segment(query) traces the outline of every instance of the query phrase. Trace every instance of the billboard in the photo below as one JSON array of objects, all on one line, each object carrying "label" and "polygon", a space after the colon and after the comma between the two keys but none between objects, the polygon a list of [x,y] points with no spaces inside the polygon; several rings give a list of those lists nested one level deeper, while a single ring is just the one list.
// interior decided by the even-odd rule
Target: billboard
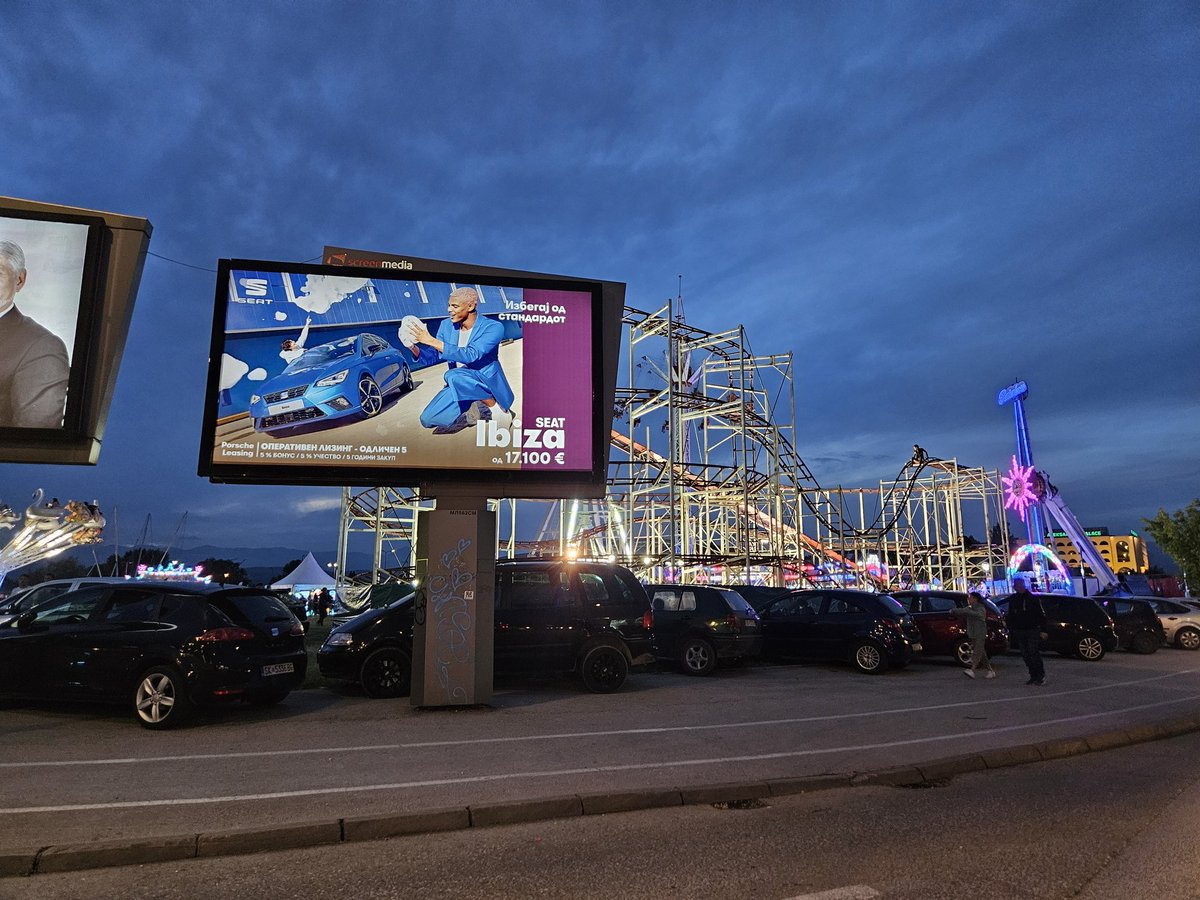
[{"label": "billboard", "polygon": [[124,342],[150,230],[148,221],[113,214],[0,197],[0,462],[95,463]]},{"label": "billboard", "polygon": [[559,490],[585,484],[604,490],[607,426],[602,423],[601,285],[597,282],[514,276],[484,278],[472,273],[400,271],[245,260],[221,260],[219,266],[199,472],[217,481],[312,484],[431,485],[488,485],[491,496],[542,496],[550,485]]}]

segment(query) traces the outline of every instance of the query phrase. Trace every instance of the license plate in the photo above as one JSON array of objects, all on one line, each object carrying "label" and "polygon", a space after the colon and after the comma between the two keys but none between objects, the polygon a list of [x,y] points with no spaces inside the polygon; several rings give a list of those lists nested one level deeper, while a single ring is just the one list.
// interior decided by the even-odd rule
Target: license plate
[{"label": "license plate", "polygon": [[302,399],[294,399],[283,402],[269,405],[268,412],[271,415],[277,415],[302,409],[304,404]]},{"label": "license plate", "polygon": [[294,664],[290,662],[284,663],[268,665],[262,667],[262,675],[267,676],[291,673],[294,673]]},{"label": "license plate", "polygon": [[912,645],[913,652],[922,652],[923,647],[920,643],[916,643]]}]

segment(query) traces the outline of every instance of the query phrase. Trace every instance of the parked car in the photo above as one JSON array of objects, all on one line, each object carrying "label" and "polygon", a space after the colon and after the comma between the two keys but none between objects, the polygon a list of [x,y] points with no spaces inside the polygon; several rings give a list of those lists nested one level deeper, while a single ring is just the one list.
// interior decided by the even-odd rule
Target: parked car
[{"label": "parked car", "polygon": [[[911,615],[921,634],[922,657],[952,655],[963,665],[970,665],[971,651],[964,619],[953,614],[951,610],[967,607],[967,593],[937,590],[903,590],[889,593]],[[1009,636],[1002,612],[989,600],[984,599],[988,632],[984,649],[990,658],[1006,653],[1009,645]]]},{"label": "parked car", "polygon": [[260,706],[279,702],[305,679],[307,661],[302,626],[276,596],[260,589],[227,588],[195,582],[126,582],[67,591],[23,613],[0,630],[0,692],[33,698],[117,703],[126,705],[144,727],[156,729],[183,724],[197,705],[241,699]]},{"label": "parked car", "polygon": [[304,598],[292,593],[290,589],[268,589],[270,593],[279,598],[282,602],[301,624],[306,634],[310,626],[308,619],[308,601]]},{"label": "parked car", "polygon": [[84,587],[101,586],[108,584],[125,584],[131,580],[121,577],[89,576],[78,578],[49,580],[27,588],[15,593],[0,604],[0,626],[7,624],[17,618],[20,613],[27,611],[61,595]]},{"label": "parked car", "polygon": [[758,614],[741,594],[730,589],[714,586],[656,584],[647,586],[653,609],[655,652],[657,658],[676,662],[687,675],[708,675],[714,671],[719,660],[737,660],[760,655],[762,647],[762,636]]},{"label": "parked car", "polygon": [[260,390],[251,396],[249,411],[256,431],[274,433],[302,425],[321,424],[341,424],[343,420],[375,417],[381,412],[387,396],[411,390],[414,383],[408,361],[387,340],[369,333],[360,334],[312,347],[288,365],[281,374],[264,382]]},{"label": "parked car", "polygon": [[889,667],[903,668],[922,647],[920,634],[912,618],[897,601],[887,595],[848,589],[794,591],[773,601],[760,612],[763,635],[763,656],[775,658],[847,660],[860,671],[871,674],[881,673]]},{"label": "parked car", "polygon": [[1180,600],[1155,597],[1142,598],[1153,608],[1164,630],[1164,639],[1166,643],[1188,650],[1200,650],[1200,605],[1190,605]]},{"label": "parked car", "polygon": [[1165,630],[1152,606],[1144,600],[1127,597],[1096,598],[1112,619],[1117,632],[1120,649],[1142,654],[1152,654],[1165,643]]},{"label": "parked car", "polygon": [[[1047,594],[1038,594],[1048,619],[1045,629],[1047,638],[1041,642],[1041,648],[1088,661],[1099,661],[1107,653],[1117,649],[1119,641],[1115,626],[1110,616],[1097,602],[1089,598]],[[1007,615],[1009,594],[992,599],[995,605]]]},{"label": "parked car", "polygon": [[[643,587],[629,570],[614,564],[537,559],[497,561],[493,643],[494,672],[504,674],[523,672],[575,672],[588,690],[602,694],[618,690],[626,679],[630,666],[653,660],[653,619],[649,599]],[[371,609],[333,629],[317,653],[320,672],[329,678],[358,682],[369,697],[395,697],[409,693],[411,681],[414,595],[405,596],[382,609]]]}]

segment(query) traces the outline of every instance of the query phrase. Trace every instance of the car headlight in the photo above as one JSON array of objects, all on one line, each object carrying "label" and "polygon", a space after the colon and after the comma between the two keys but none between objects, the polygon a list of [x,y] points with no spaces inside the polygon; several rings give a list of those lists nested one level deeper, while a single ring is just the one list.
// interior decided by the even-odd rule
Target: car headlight
[{"label": "car headlight", "polygon": [[259,402],[261,398],[258,394],[250,394],[250,403],[253,404]]},{"label": "car headlight", "polygon": [[348,375],[348,370],[343,370],[334,374],[321,379],[315,382],[316,386],[324,387],[342,383]]},{"label": "car headlight", "polygon": [[329,635],[325,642],[325,646],[336,647],[344,647],[351,646],[354,642],[353,634],[347,633],[333,632]]}]

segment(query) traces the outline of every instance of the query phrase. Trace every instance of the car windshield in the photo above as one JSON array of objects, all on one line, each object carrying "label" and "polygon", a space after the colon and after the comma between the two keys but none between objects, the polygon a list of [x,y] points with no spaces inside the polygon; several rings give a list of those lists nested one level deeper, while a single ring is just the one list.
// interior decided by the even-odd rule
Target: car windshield
[{"label": "car windshield", "polygon": [[291,621],[293,616],[284,603],[276,596],[264,593],[229,593],[220,597],[222,604],[232,608],[243,622],[259,626]]},{"label": "car windshield", "polygon": [[334,361],[354,355],[357,339],[349,338],[335,343],[319,345],[306,351],[283,370],[288,373],[319,367]]},{"label": "car windshield", "polygon": [[733,590],[723,589],[717,589],[731,609],[736,612],[745,615],[757,615],[752,605],[740,594]]},{"label": "car windshield", "polygon": [[895,599],[889,595],[882,594],[877,596],[877,598],[883,606],[886,612],[897,616],[901,616],[907,612],[902,605]]}]

